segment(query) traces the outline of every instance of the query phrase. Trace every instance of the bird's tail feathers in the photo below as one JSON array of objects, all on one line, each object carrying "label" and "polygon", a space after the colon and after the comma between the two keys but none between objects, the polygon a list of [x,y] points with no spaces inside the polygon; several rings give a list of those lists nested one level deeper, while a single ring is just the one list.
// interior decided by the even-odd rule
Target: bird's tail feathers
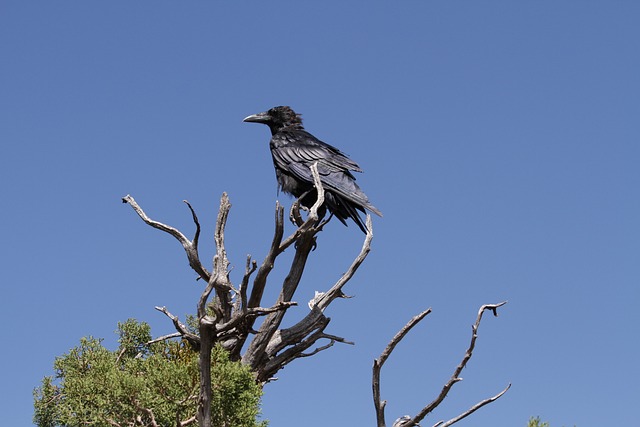
[{"label": "bird's tail feathers", "polygon": [[345,198],[339,194],[329,192],[325,196],[325,202],[329,208],[329,209],[344,225],[348,225],[346,220],[351,218],[362,231],[363,233],[367,234],[367,228],[360,215],[360,212],[365,213],[365,207]]}]

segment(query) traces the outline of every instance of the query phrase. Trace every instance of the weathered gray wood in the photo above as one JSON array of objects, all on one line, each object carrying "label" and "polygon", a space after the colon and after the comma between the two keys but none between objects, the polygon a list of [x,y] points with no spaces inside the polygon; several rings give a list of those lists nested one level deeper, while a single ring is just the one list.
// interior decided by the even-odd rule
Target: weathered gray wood
[{"label": "weathered gray wood", "polygon": [[[269,252],[260,266],[248,255],[244,274],[240,285],[237,289],[231,281],[229,275],[231,265],[226,252],[224,231],[231,205],[225,192],[222,196],[214,235],[216,250],[211,273],[202,264],[198,250],[200,226],[196,213],[187,201],[196,229],[193,240],[189,240],[185,235],[175,228],[151,219],[129,194],[122,201],[128,203],[146,224],[169,234],[178,240],[184,249],[191,267],[206,284],[197,305],[199,335],[191,334],[185,325],[164,307],[158,309],[171,319],[179,336],[185,339],[200,352],[200,368],[201,376],[199,406],[197,417],[200,427],[210,427],[211,382],[210,359],[213,346],[218,343],[228,350],[232,360],[240,360],[251,367],[258,383],[265,384],[283,367],[297,358],[308,357],[330,347],[337,342],[353,344],[343,338],[323,332],[331,320],[322,314],[332,301],[344,295],[341,290],[367,256],[373,236],[371,218],[367,217],[368,232],[362,250],[348,271],[310,307],[310,313],[294,326],[283,330],[279,329],[288,308],[295,305],[294,297],[302,278],[309,255],[316,245],[316,235],[326,223],[317,214],[324,202],[324,192],[315,163],[311,168],[318,196],[316,203],[312,206],[305,220],[301,217],[299,203],[294,202],[290,216],[298,228],[289,236],[284,239],[284,208],[276,204],[274,235]],[[278,256],[291,246],[296,249],[288,274],[280,287],[280,294],[276,302],[270,307],[262,307],[262,300],[270,272],[274,269]],[[264,318],[257,331],[253,327],[259,318]],[[323,345],[315,344],[321,339],[329,342]],[[249,280],[255,271],[255,276],[251,285]],[[241,353],[248,341],[247,349]],[[165,337],[177,336],[172,334]],[[315,346],[313,350],[305,352]]]}]

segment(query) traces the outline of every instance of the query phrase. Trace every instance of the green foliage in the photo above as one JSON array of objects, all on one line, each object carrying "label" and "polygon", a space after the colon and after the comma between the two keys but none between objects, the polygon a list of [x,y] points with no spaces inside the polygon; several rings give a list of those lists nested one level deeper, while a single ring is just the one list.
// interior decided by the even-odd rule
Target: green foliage
[{"label": "green foliage", "polygon": [[543,422],[541,422],[540,417],[531,417],[528,424],[528,427],[549,427],[549,423]]},{"label": "green foliage", "polygon": [[[55,375],[43,378],[41,386],[34,390],[35,409],[34,422],[40,427],[71,427],[89,425],[100,427],[127,426],[151,426],[155,424],[161,426],[175,426],[178,421],[186,421],[196,415],[199,386],[198,355],[185,342],[165,341],[147,345],[151,339],[150,328],[147,324],[130,319],[126,323],[118,323],[119,345],[118,351],[110,351],[102,346],[101,340],[90,337],[80,339],[80,345],[54,360]],[[257,422],[261,392],[248,368],[238,363],[229,361],[227,353],[220,347],[215,347],[212,356],[212,416],[215,426],[254,427],[265,427],[266,421]]]},{"label": "green foliage", "polygon": [[550,424],[546,422],[541,422],[540,417],[531,417],[528,424],[528,427],[550,427]]}]

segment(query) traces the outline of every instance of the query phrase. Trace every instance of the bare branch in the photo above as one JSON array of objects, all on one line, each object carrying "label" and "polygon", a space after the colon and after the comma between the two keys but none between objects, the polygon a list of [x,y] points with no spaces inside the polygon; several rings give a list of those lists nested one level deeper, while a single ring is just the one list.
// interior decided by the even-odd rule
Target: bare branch
[{"label": "bare branch", "polygon": [[257,269],[257,264],[255,260],[252,260],[250,255],[248,255],[246,260],[245,273],[241,282],[239,290],[239,296],[236,301],[234,309],[237,312],[246,312],[248,307],[247,290],[248,285],[250,277]]},{"label": "bare branch", "polygon": [[430,403],[423,408],[412,420],[416,424],[421,421],[424,417],[435,409],[445,398],[454,384],[462,380],[459,376],[472,356],[477,337],[477,333],[483,314],[485,310],[491,310],[497,317],[497,308],[502,306],[507,303],[505,301],[498,304],[493,304],[483,305],[479,310],[476,321],[472,327],[472,334],[469,346],[464,356],[451,377],[443,387],[439,395]]},{"label": "bare branch", "polygon": [[289,347],[284,350],[276,353],[274,348],[269,348],[264,350],[265,355],[268,355],[266,362],[261,365],[257,373],[259,381],[265,381],[272,377],[279,369],[281,369],[289,363],[299,357],[300,354],[315,344],[316,341],[324,336],[324,330],[330,321],[329,318],[322,316],[311,331],[305,330],[299,331],[299,334],[293,334],[290,330],[277,331],[274,335],[272,342],[269,343],[269,347],[276,346],[275,342],[278,348],[282,347],[282,343],[289,343]]},{"label": "bare branch", "polygon": [[300,214],[300,210],[301,206],[300,203],[301,199],[308,195],[309,191],[306,191],[292,203],[290,210],[289,217],[290,221],[297,227],[301,227],[303,225],[304,221]]},{"label": "bare branch", "polygon": [[115,363],[117,365],[124,354],[126,352],[127,348],[125,347],[123,347],[120,352],[116,358]]},{"label": "bare branch", "polygon": [[470,415],[482,407],[496,400],[506,393],[511,386],[509,383],[506,388],[501,391],[501,392],[494,396],[481,401],[474,405],[465,412],[450,420],[436,425],[442,427],[447,427],[461,420]]},{"label": "bare branch", "polygon": [[[209,280],[199,299],[197,310],[198,318],[201,322],[207,315],[206,306],[210,295],[214,288],[218,283],[218,276],[214,269],[214,274],[211,275]],[[214,265],[216,258],[214,255]]]},{"label": "bare branch", "polygon": [[151,425],[144,421],[140,415],[135,416],[135,421],[141,425],[148,425],[151,427],[159,427],[156,420],[152,409],[141,406],[139,401],[135,397],[132,401],[138,411],[141,411],[149,415]]},{"label": "bare branch", "polygon": [[177,426],[178,427],[185,427],[194,423],[197,421],[197,418],[195,416],[183,421],[178,421]]},{"label": "bare branch", "polygon": [[316,223],[318,220],[318,209],[324,204],[325,196],[324,190],[318,171],[318,162],[314,162],[310,167],[314,181],[314,185],[316,189],[317,195],[317,199],[315,204],[311,207],[309,215]]},{"label": "bare branch", "polygon": [[320,230],[314,226],[318,225],[319,219],[318,211],[324,203],[325,193],[317,168],[317,162],[316,162],[310,166],[317,194],[317,201],[311,206],[307,220],[300,224],[301,218],[299,215],[299,209],[300,201],[306,194],[306,193],[299,197],[292,206],[291,215],[294,219],[299,228],[280,245],[279,251],[282,252],[293,243],[298,241],[307,231],[312,230],[312,234],[314,234]]},{"label": "bare branch", "polygon": [[431,308],[429,308],[415,316],[394,336],[378,359],[378,362],[381,368],[382,367],[399,342],[406,336],[408,332],[430,313],[432,312]]},{"label": "bare branch", "polygon": [[140,408],[150,417],[151,427],[159,427],[157,423],[153,412],[152,409],[146,408]]},{"label": "bare branch", "polygon": [[164,335],[151,340],[146,343],[146,345],[150,345],[159,342],[171,339],[173,338],[182,337],[182,334],[179,332],[175,332],[175,333]]},{"label": "bare branch", "polygon": [[192,216],[192,218],[196,227],[196,229],[192,243],[195,250],[197,251],[198,249],[199,238],[201,230],[201,229],[198,218],[193,208],[190,203],[186,200],[182,200],[187,205],[191,212]]},{"label": "bare branch", "polygon": [[314,355],[333,346],[337,342],[351,345],[355,345],[355,343],[351,341],[348,341],[344,338],[333,335],[322,333],[319,339],[325,338],[331,340],[328,344],[318,347],[309,353],[299,353],[298,358],[309,357]]},{"label": "bare branch", "polygon": [[213,283],[223,315],[222,321],[227,321],[231,318],[232,308],[230,299],[231,297],[230,292],[232,288],[229,279],[229,261],[227,257],[225,245],[224,233],[231,205],[226,191],[222,196],[214,234],[214,239],[216,247],[216,255],[214,258],[214,269],[217,280]]},{"label": "bare branch", "polygon": [[[277,302],[290,302],[299,284],[306,264],[307,258],[313,247],[314,242],[312,229],[308,229],[304,234],[301,234],[297,241],[296,250],[290,268],[289,272],[283,283]],[[259,370],[259,366],[271,356],[266,355],[265,350],[271,339],[278,329],[284,316],[284,311],[278,311],[267,316],[249,346],[243,357],[243,362],[251,366],[253,370]]]},{"label": "bare branch", "polygon": [[274,235],[270,249],[259,269],[254,280],[253,287],[248,303],[248,307],[252,307],[260,305],[262,297],[268,276],[272,269],[273,269],[276,257],[281,253],[280,247],[284,233],[284,208],[278,203],[276,203],[275,220],[275,228]]},{"label": "bare branch", "polygon": [[[431,307],[415,316],[394,336],[380,356],[379,358],[374,360],[372,384],[374,405],[376,411],[377,425],[379,427],[386,427],[384,412],[384,409],[386,405],[386,401],[381,400],[380,385],[380,374],[382,367],[397,345],[406,335],[409,331],[431,312]],[[370,218],[368,218],[367,224],[370,231]]]},{"label": "bare branch", "polygon": [[[439,395],[432,402],[427,405],[413,418],[407,415],[399,418],[394,422],[393,427],[400,427],[419,426],[419,422],[436,408],[445,398],[454,384],[462,380],[460,374],[472,356],[477,337],[477,333],[484,311],[490,310],[497,317],[497,309],[507,303],[507,301],[496,304],[481,305],[475,322],[472,326],[472,337],[464,356],[451,377],[444,386]],[[396,346],[417,323],[430,313],[430,308],[411,319],[392,339],[378,359],[374,360],[372,385],[374,402],[378,427],[386,427],[384,412],[386,402],[380,398],[380,370]],[[439,427],[449,426],[468,416],[482,407],[498,399],[511,387],[510,383],[503,391],[492,397],[479,402],[468,410],[446,422],[440,421],[432,427]]]},{"label": "bare branch", "polygon": [[211,274],[203,267],[200,261],[196,245],[187,239],[185,235],[175,228],[149,218],[132,196],[128,195],[122,198],[123,203],[128,203],[145,223],[152,227],[168,233],[178,240],[185,250],[191,268],[204,280],[208,282]]},{"label": "bare branch", "polygon": [[178,317],[172,314],[164,307],[155,306],[155,309],[163,313],[172,320],[175,328],[180,335],[185,339],[195,348],[199,348],[200,344],[200,338],[196,335],[191,333],[184,324],[180,322]]},{"label": "bare branch", "polygon": [[337,336],[335,335],[323,333],[321,337],[322,338],[330,339],[330,340],[341,343],[351,345],[355,345],[355,342],[346,340],[342,337]]},{"label": "bare branch", "polygon": [[366,224],[367,226],[367,231],[363,245],[359,254],[352,263],[349,268],[332,287],[329,291],[321,295],[316,302],[316,306],[322,311],[326,309],[332,301],[339,297],[343,296],[342,289],[347,282],[351,279],[359,267],[364,261],[370,251],[371,243],[373,236],[373,230],[371,216],[367,214]]},{"label": "bare branch", "polygon": [[286,238],[280,245],[278,249],[278,254],[283,252],[289,247],[293,244],[299,241],[304,232],[309,232],[310,228],[314,222],[313,218],[309,215],[306,221],[301,224],[296,231]]},{"label": "bare branch", "polygon": [[256,317],[265,315],[279,311],[283,311],[287,309],[292,306],[296,306],[298,304],[295,302],[281,302],[269,308],[256,307],[248,309],[245,313],[240,313],[228,322],[217,326],[216,330],[219,333],[225,332],[237,326],[240,322],[252,317]]},{"label": "bare branch", "polygon": [[407,415],[406,415],[396,419],[392,425],[392,427],[401,427],[411,420],[411,417]]}]

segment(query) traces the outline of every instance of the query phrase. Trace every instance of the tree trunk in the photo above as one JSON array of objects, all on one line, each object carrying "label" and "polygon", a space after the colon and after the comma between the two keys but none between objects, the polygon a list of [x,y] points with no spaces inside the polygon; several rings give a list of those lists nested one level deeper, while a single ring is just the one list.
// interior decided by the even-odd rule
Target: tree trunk
[{"label": "tree trunk", "polygon": [[200,391],[197,418],[199,427],[211,427],[211,398],[212,394],[211,383],[211,354],[215,335],[209,326],[200,324],[200,347],[199,360],[200,382]]}]

